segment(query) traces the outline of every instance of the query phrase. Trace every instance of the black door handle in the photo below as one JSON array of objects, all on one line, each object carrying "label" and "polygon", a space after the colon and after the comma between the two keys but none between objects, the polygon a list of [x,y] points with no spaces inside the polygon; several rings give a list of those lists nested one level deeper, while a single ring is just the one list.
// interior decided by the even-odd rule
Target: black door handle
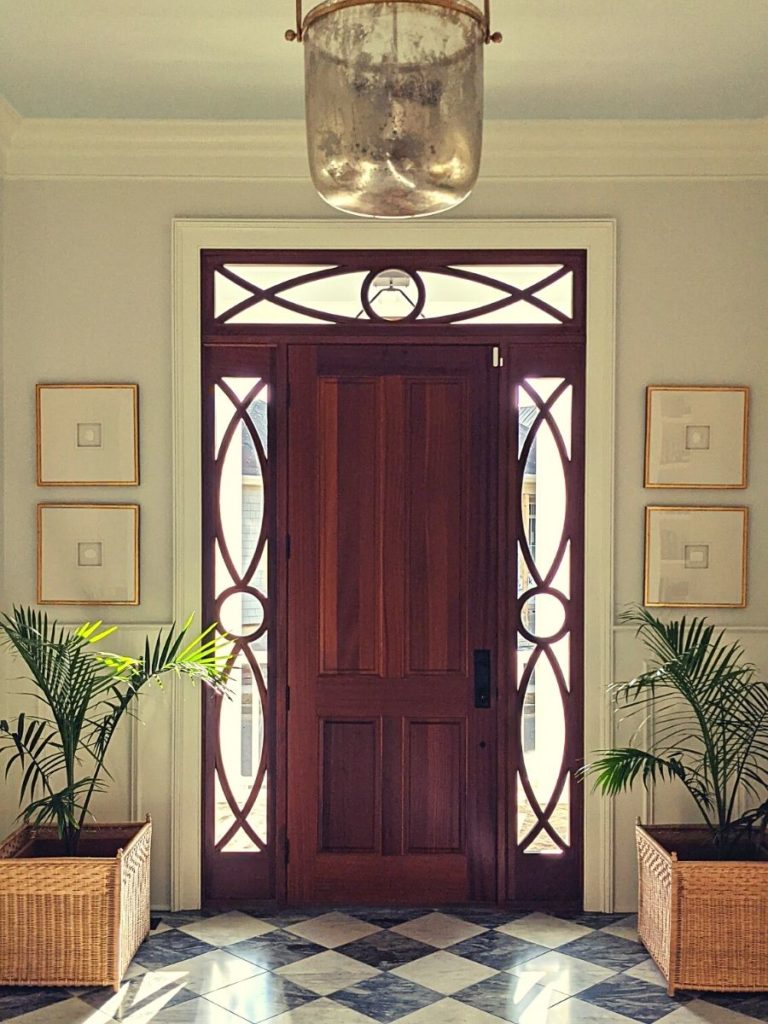
[{"label": "black door handle", "polygon": [[473,654],[474,668],[474,707],[480,709],[490,708],[491,704],[491,652],[487,649],[475,649]]}]

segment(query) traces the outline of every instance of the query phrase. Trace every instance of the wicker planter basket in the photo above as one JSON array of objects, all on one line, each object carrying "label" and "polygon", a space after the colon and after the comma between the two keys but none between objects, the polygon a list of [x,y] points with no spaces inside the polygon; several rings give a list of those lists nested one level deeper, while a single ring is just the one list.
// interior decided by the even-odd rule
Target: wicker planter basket
[{"label": "wicker planter basket", "polygon": [[149,863],[151,840],[151,822],[125,823],[85,827],[81,844],[87,849],[89,845],[98,856],[29,856],[34,846],[52,842],[56,837],[55,828],[23,826],[0,844],[0,985],[71,986],[112,986],[117,990],[123,975],[136,950],[149,931]]},{"label": "wicker planter basket", "polygon": [[643,826],[638,823],[636,830],[639,887],[638,900],[638,931],[641,939],[666,979],[670,996],[678,989],[721,991],[768,991],[768,862],[680,860],[676,852],[709,835],[701,826]]}]

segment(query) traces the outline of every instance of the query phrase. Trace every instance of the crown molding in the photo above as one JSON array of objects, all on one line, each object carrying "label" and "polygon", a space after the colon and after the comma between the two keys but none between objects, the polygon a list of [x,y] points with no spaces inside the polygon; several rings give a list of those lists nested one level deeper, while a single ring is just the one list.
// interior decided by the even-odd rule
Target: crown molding
[{"label": "crown molding", "polygon": [[[263,180],[308,180],[303,121],[175,121],[23,118],[0,96],[0,165],[5,178],[140,178]],[[768,118],[750,120],[654,121],[486,121],[482,179],[643,178],[768,178]]]}]

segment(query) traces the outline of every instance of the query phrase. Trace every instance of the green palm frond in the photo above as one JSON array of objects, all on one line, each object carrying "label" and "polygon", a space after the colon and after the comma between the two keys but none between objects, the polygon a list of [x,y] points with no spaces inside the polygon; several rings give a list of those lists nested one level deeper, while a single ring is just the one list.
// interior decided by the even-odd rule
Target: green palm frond
[{"label": "green palm frond", "polygon": [[29,802],[18,817],[34,825],[56,824],[60,835],[64,836],[69,832],[75,832],[79,829],[78,821],[84,805],[84,799],[96,792],[103,792],[106,788],[101,781],[92,777],[83,777],[72,784],[39,799]]},{"label": "green palm frond", "polygon": [[594,787],[609,795],[616,795],[625,790],[630,789],[639,777],[645,787],[649,788],[657,782],[676,778],[688,784],[694,783],[681,759],[677,757],[662,758],[635,747],[624,747],[598,752],[598,757],[581,771],[584,776],[594,776]]},{"label": "green palm frond", "polygon": [[143,656],[138,658],[100,651],[98,645],[115,632],[115,627],[103,627],[101,622],[86,623],[74,630],[67,630],[33,609],[15,607],[0,619],[0,644],[9,646],[28,668],[33,695],[48,708],[48,719],[19,716],[15,724],[0,721],[0,756],[7,756],[6,777],[13,768],[21,771],[20,802],[29,801],[21,813],[27,820],[56,823],[68,852],[74,852],[94,794],[103,788],[102,776],[108,775],[105,762],[112,738],[123,716],[131,713],[141,691],[152,680],[168,673],[200,680],[217,689],[224,689],[226,659],[212,629],[189,638],[190,619],[179,631],[174,626],[145,641]]},{"label": "green palm frond", "polygon": [[[623,623],[632,625],[650,656],[650,667],[633,679],[611,686],[617,716],[632,731],[628,746],[601,752],[597,760],[583,771],[595,777],[597,787],[613,795],[640,781],[647,786],[672,778],[686,786],[715,837],[727,834],[733,822],[739,794],[744,791],[764,800],[768,770],[768,682],[757,679],[754,666],[747,661],[743,647],[701,617],[663,622],[646,609],[635,605],[620,616]],[[643,739],[650,724],[653,739],[651,750],[643,749]]]},{"label": "green palm frond", "polygon": [[[0,720],[0,752],[13,751],[6,764],[5,774],[6,780],[12,768],[17,762],[22,773],[20,800],[23,801],[27,793],[33,798],[38,790],[47,788],[47,779],[64,766],[64,757],[57,731],[45,720],[27,716],[22,713],[18,717],[14,728],[7,720]],[[7,738],[2,743],[2,737]]]}]

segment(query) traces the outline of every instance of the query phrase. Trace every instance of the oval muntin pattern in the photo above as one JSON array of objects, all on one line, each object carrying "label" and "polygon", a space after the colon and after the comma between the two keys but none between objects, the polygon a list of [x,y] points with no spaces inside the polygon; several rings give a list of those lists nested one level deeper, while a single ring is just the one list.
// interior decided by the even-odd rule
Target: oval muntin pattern
[{"label": "oval muntin pattern", "polygon": [[[511,307],[523,306],[531,310],[529,317],[517,315],[509,322],[550,323],[554,326],[571,324],[573,320],[573,270],[566,265],[540,266],[540,276],[526,283],[512,284],[509,274],[494,276],[495,267],[463,267],[447,265],[430,267],[421,278],[417,267],[405,270],[417,285],[418,296],[414,309],[397,323],[419,319],[422,324],[444,324],[479,321],[492,317],[502,324],[494,315]],[[215,268],[214,284],[215,308],[214,322],[221,325],[235,323],[273,323],[275,308],[285,313],[283,322],[352,324],[359,323],[361,317],[380,323],[388,322],[378,316],[370,301],[369,287],[385,267],[373,267],[365,276],[357,294],[350,293],[343,305],[354,302],[360,305],[359,312],[346,314],[330,308],[337,303],[326,300],[322,306],[310,305],[313,295],[309,287],[321,282],[328,283],[327,296],[336,293],[336,279],[360,277],[360,267],[343,265],[294,268],[302,272],[290,276],[291,267],[283,267],[283,277],[275,280],[273,265],[264,265],[265,281],[257,284],[253,266],[234,269],[232,264],[222,263]],[[439,282],[444,278],[451,282],[474,283],[479,287],[460,304],[455,295],[448,297],[441,295],[439,304],[448,307],[444,312],[426,315],[422,312],[431,299],[425,282]],[[553,286],[566,282],[558,299],[559,306],[552,301]],[[479,296],[490,289],[498,297],[484,302]]]},{"label": "oval muntin pattern", "polygon": [[[558,521],[562,523],[559,540],[547,570],[543,571],[532,553],[527,530],[522,518],[523,504],[523,489],[525,474],[534,445],[545,426],[562,463],[561,469],[564,481],[567,475],[566,468],[570,462],[567,445],[551,410],[571,386],[563,378],[547,399],[543,399],[528,381],[523,381],[519,388],[532,400],[538,412],[521,440],[518,457],[520,489],[516,512],[518,520],[518,537],[526,566],[537,587],[544,589],[549,588],[563,558],[568,541],[566,526],[568,511],[568,491],[565,485],[563,507],[558,510]],[[518,391],[518,409],[521,404],[521,396]]]},{"label": "oval muntin pattern", "polygon": [[[256,652],[256,645],[263,648],[270,625],[271,607],[268,594],[255,584],[255,578],[266,555],[268,536],[267,508],[269,483],[265,425],[261,431],[253,415],[253,404],[267,396],[266,382],[258,378],[238,380],[221,379],[215,384],[216,398],[215,407],[217,448],[214,459],[215,489],[216,596],[215,605],[217,632],[231,644],[227,667],[235,691],[230,698],[220,696],[214,705],[212,727],[215,738],[214,767],[217,798],[215,849],[221,851],[233,848],[263,851],[267,844],[267,834],[259,834],[250,817],[267,781],[267,751],[262,728],[255,729],[256,716],[262,725],[266,718],[268,699],[266,682]],[[248,442],[256,459],[257,474],[252,474],[262,488],[260,516],[252,551],[244,551],[242,521],[244,439]],[[256,735],[261,735],[251,779],[233,770],[233,732],[237,732],[238,721],[241,744],[244,731],[250,728],[250,743]],[[254,598],[261,610],[261,621],[235,628],[227,611],[239,595],[241,612],[247,597]],[[227,528],[227,501],[237,507],[238,532]],[[251,692],[247,718],[243,679],[243,667],[250,669]],[[240,699],[239,710],[225,701]],[[238,539],[237,551],[230,550]]]},{"label": "oval muntin pattern", "polygon": [[[565,745],[560,752],[560,759],[549,795],[538,793],[529,768],[531,760],[523,750],[521,769],[518,773],[519,782],[524,792],[530,808],[536,820],[528,833],[519,839],[519,846],[525,852],[541,833],[545,832],[560,849],[565,850],[568,844],[565,839],[558,834],[551,821],[569,774],[565,759]],[[521,705],[534,678],[536,667],[542,658],[546,659],[550,666],[562,700],[568,692],[564,677],[559,663],[552,653],[548,644],[541,644],[534,649],[519,682],[518,691]],[[565,723],[564,710],[561,704],[562,728],[554,731],[565,733]]]},{"label": "oval muntin pattern", "polygon": [[[568,765],[565,709],[570,690],[557,654],[569,652],[569,645],[561,642],[571,634],[569,586],[559,589],[554,581],[562,582],[563,566],[570,563],[568,524],[570,446],[571,386],[566,378],[528,378],[517,385],[516,406],[534,410],[518,423],[518,469],[519,491],[516,506],[518,545],[518,650],[529,652],[518,682],[519,723],[518,812],[518,848],[525,853],[555,853],[569,850],[567,821],[556,826],[554,819],[560,804],[567,804],[572,777]],[[532,749],[526,749],[523,707],[536,701],[536,669],[546,665],[549,688],[547,714],[558,714],[557,727],[547,733],[550,743],[553,734],[562,737],[560,751],[552,751],[547,772],[542,767],[543,748],[537,736]],[[535,597],[548,597],[563,613],[543,617],[554,620],[546,625],[534,619]],[[542,513],[547,516],[548,550],[545,566],[541,564],[541,544]],[[535,449],[536,440],[546,436],[549,442],[546,460],[542,458],[542,448]],[[524,511],[533,501],[537,525],[525,521]],[[559,498],[560,508],[553,507],[558,501],[550,500],[542,510],[540,491]],[[540,684],[538,698],[541,703],[544,696]],[[524,491],[530,503],[524,503]],[[543,473],[551,474],[545,481]]]},{"label": "oval muntin pattern", "polygon": [[232,446],[238,436],[238,427],[242,426],[247,432],[253,445],[260,469],[260,476],[263,489],[263,509],[269,500],[266,451],[249,411],[252,404],[266,388],[266,383],[260,380],[249,390],[243,399],[239,399],[227,382],[223,380],[217,384],[217,391],[226,396],[232,404],[234,411],[222,435],[214,461],[214,470],[216,478],[215,498],[216,504],[216,538],[228,573],[235,586],[248,583],[255,573],[266,546],[268,525],[266,517],[262,514],[260,527],[252,555],[244,569],[238,569],[226,536],[226,529],[222,503],[225,472],[229,459],[242,460],[242,451]]},{"label": "oval muntin pattern", "polygon": [[[227,772],[221,742],[222,738],[221,733],[223,702],[228,698],[222,697],[217,702],[214,713],[214,728],[217,739],[217,747],[215,757],[215,767],[216,777],[232,816],[231,822],[217,839],[215,845],[217,852],[225,849],[238,832],[243,831],[256,850],[265,850],[268,837],[258,835],[249,820],[249,816],[255,804],[265,780],[267,767],[266,746],[262,741],[259,753],[259,760],[249,792],[244,802],[240,803],[235,794]],[[230,673],[239,656],[243,656],[250,666],[256,686],[262,711],[266,708],[267,694],[261,670],[249,646],[236,644],[228,661],[228,669]]]}]

